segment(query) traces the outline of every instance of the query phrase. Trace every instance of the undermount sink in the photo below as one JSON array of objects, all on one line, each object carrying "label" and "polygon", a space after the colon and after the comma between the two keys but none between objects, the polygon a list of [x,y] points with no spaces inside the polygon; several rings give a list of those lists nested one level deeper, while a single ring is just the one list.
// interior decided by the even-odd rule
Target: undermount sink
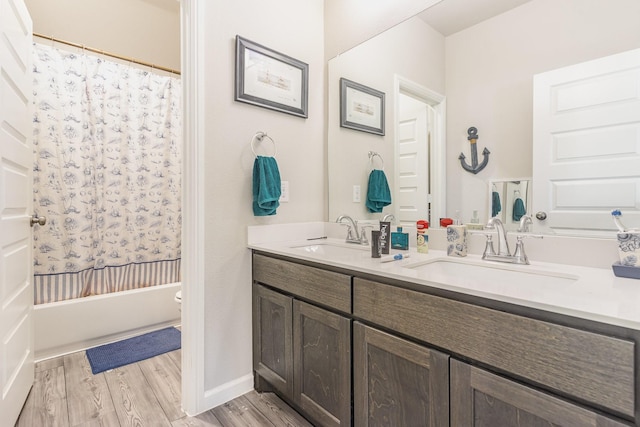
[{"label": "undermount sink", "polygon": [[360,258],[369,256],[369,246],[343,243],[322,242],[307,245],[293,246],[293,249],[299,250],[311,255],[316,255],[323,258],[340,259],[347,259]]},{"label": "undermount sink", "polygon": [[480,289],[486,289],[487,285],[496,288],[516,286],[532,286],[534,290],[536,285],[553,286],[561,286],[571,284],[580,278],[576,276],[553,271],[548,271],[529,266],[516,266],[505,264],[497,264],[486,262],[452,258],[440,258],[404,267],[417,271],[420,278],[435,282]]}]

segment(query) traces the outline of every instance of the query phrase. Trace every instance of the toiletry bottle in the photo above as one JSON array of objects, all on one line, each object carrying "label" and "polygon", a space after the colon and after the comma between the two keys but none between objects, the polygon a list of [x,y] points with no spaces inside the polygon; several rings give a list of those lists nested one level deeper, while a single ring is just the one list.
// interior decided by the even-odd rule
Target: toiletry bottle
[{"label": "toiletry bottle", "polygon": [[477,210],[473,210],[473,215],[471,219],[470,218],[470,223],[475,224],[479,224],[480,221],[478,216],[478,212]]},{"label": "toiletry bottle", "polygon": [[409,240],[408,233],[402,233],[402,227],[398,226],[396,232],[391,232],[391,246],[393,249],[408,250],[409,248]]},{"label": "toiletry bottle", "polygon": [[419,220],[416,222],[417,234],[417,252],[422,253],[428,253],[428,221],[424,220]]},{"label": "toiletry bottle", "polygon": [[480,224],[480,220],[478,216],[478,212],[477,210],[473,210],[473,215],[470,220],[470,222],[466,225],[469,230],[482,230],[484,225]]},{"label": "toiletry bottle", "polygon": [[374,258],[380,258],[381,256],[381,248],[380,243],[381,239],[380,236],[381,232],[378,230],[372,230],[371,233],[371,257]]},{"label": "toiletry bottle", "polygon": [[390,222],[380,222],[380,245],[382,254],[389,254],[390,244],[390,232],[391,234],[390,226]]}]

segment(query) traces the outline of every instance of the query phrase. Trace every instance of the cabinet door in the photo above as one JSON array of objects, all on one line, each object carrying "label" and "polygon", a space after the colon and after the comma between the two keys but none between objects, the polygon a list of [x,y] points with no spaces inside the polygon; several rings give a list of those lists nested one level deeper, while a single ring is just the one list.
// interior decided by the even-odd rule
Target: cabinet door
[{"label": "cabinet door", "polygon": [[363,325],[355,321],[354,329],[354,426],[449,426],[449,379],[448,356],[444,354]]},{"label": "cabinet door", "polygon": [[451,425],[462,427],[498,427],[535,427],[549,426],[578,427],[588,426],[601,427],[622,427],[626,425],[560,399],[525,386],[456,360],[451,360]]},{"label": "cabinet door", "polygon": [[350,353],[351,335],[350,319],[294,299],[293,309],[294,386],[294,401],[319,426],[351,426],[351,357]]},{"label": "cabinet door", "polygon": [[253,284],[253,364],[255,372],[286,397],[293,398],[293,365],[292,342],[292,298],[273,291],[260,285]]}]

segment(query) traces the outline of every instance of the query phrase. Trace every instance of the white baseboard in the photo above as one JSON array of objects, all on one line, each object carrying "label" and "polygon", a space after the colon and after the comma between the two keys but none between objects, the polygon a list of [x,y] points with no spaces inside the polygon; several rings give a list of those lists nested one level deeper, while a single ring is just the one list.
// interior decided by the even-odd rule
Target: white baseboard
[{"label": "white baseboard", "polygon": [[204,394],[203,405],[206,408],[202,412],[218,406],[236,398],[253,390],[254,386],[253,382],[254,380],[252,373],[246,375],[221,385],[212,389],[206,390]]}]

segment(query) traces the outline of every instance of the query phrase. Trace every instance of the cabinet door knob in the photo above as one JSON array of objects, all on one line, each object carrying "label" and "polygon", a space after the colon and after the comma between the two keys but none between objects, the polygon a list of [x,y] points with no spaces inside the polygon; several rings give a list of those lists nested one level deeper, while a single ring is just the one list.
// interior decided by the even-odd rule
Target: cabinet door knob
[{"label": "cabinet door knob", "polygon": [[30,220],[30,226],[32,227],[36,224],[43,226],[46,224],[46,217],[44,216],[38,217],[37,215],[33,215]]}]

